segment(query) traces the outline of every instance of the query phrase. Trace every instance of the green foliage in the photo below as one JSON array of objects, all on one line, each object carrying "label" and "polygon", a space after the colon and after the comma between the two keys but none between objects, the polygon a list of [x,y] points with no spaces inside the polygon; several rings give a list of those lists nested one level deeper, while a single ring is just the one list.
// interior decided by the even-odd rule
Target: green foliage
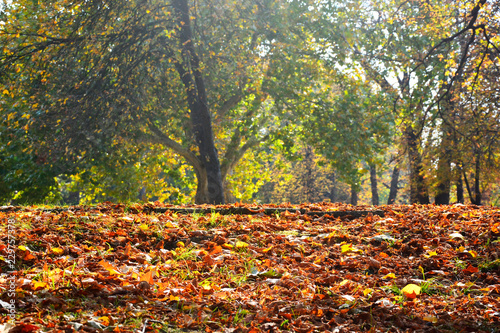
[{"label": "green foliage", "polygon": [[14,203],[23,204],[52,201],[54,192],[57,192],[57,184],[54,178],[56,175],[46,164],[43,156],[35,154],[32,150],[33,139],[26,131],[29,115],[25,114],[20,108],[12,105],[12,101],[6,92],[0,102],[3,111],[0,123],[0,203],[8,203],[14,198]]},{"label": "green foliage", "polygon": [[[0,201],[8,202],[13,198],[24,203],[58,200],[70,192],[79,192],[84,203],[105,200],[133,201],[141,191],[141,198],[183,203],[207,188],[206,165],[193,115],[193,101],[209,109],[203,123],[212,131],[220,162],[220,171],[229,201],[250,201],[259,197],[259,189],[266,183],[278,188],[300,175],[283,175],[278,164],[308,169],[298,161],[302,145],[310,146],[325,159],[339,180],[360,190],[367,164],[383,168],[387,149],[407,154],[412,200],[416,181],[436,192],[454,175],[463,174],[473,183],[471,190],[495,197],[497,188],[488,184],[498,180],[499,161],[498,74],[498,21],[499,5],[486,1],[457,3],[449,0],[429,1],[294,1],[162,1],[156,0],[39,1],[13,0],[0,5],[0,115]],[[189,22],[179,22],[178,4],[189,5]],[[187,23],[193,38],[186,42],[182,40]],[[306,195],[306,199],[289,195],[288,200],[320,200]],[[185,84],[189,76],[197,84]]]}]

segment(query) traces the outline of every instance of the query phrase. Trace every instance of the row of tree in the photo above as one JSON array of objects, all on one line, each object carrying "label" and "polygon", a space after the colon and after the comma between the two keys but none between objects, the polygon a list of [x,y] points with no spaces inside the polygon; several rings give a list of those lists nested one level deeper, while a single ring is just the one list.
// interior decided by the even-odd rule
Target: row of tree
[{"label": "row of tree", "polygon": [[[395,203],[400,175],[407,169],[408,202],[445,204],[453,200],[481,204],[486,199],[494,203],[500,172],[499,55],[500,3],[484,0],[451,1],[397,0],[300,0],[201,1],[119,0],[12,0],[0,6],[0,81],[2,85],[0,104],[0,200],[25,203],[55,200],[62,195],[71,201],[155,199],[176,202],[217,203],[236,200],[288,201],[348,200],[333,189],[348,188],[350,200],[354,204],[369,174],[371,203],[379,204],[380,184],[388,183],[387,203]],[[296,197],[276,184],[286,184],[286,173],[301,155],[304,161],[325,163],[331,176],[314,176],[309,166],[309,181]],[[376,181],[383,174],[390,178]]]}]

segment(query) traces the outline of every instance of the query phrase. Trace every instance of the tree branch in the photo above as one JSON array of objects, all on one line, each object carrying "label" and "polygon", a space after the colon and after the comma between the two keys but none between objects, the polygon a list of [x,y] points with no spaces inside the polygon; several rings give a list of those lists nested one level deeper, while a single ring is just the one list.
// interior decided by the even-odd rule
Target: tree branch
[{"label": "tree branch", "polygon": [[156,126],[150,122],[148,122],[148,126],[153,135],[144,133],[141,133],[139,140],[145,141],[151,143],[156,143],[161,144],[168,148],[172,150],[179,155],[185,158],[188,163],[194,168],[196,173],[199,173],[202,169],[202,165],[200,161],[196,155],[188,149],[184,147],[175,141],[171,139],[166,135]]}]

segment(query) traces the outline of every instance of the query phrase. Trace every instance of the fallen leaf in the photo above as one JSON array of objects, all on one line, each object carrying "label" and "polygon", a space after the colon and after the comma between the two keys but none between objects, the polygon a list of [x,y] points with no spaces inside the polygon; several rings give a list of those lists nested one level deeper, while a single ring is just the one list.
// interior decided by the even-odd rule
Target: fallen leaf
[{"label": "fallen leaf", "polygon": [[409,284],[402,288],[401,291],[407,298],[412,299],[416,298],[421,292],[421,287],[415,284]]},{"label": "fallen leaf", "polygon": [[64,252],[64,250],[60,248],[59,248],[55,247],[57,248],[52,248],[51,250],[54,254],[58,255],[62,255]]},{"label": "fallen leaf", "polygon": [[473,266],[469,264],[467,268],[462,271],[466,273],[472,273],[470,274],[476,273],[480,270],[478,268]]},{"label": "fallen leaf", "polygon": [[421,318],[424,319],[422,320],[433,323],[437,323],[438,322],[438,318],[434,316],[428,315]]},{"label": "fallen leaf", "polygon": [[241,249],[247,248],[249,245],[248,243],[241,241],[238,240],[235,245],[236,248]]},{"label": "fallen leaf", "polygon": [[102,260],[98,263],[102,266],[107,270],[108,270],[111,275],[120,275],[121,273],[117,271],[117,269],[106,261],[104,260]]},{"label": "fallen leaf", "polygon": [[148,272],[141,276],[140,281],[144,281],[150,284],[151,286],[154,282],[154,280],[153,279],[156,273],[156,268],[152,268],[154,269],[150,269]]}]

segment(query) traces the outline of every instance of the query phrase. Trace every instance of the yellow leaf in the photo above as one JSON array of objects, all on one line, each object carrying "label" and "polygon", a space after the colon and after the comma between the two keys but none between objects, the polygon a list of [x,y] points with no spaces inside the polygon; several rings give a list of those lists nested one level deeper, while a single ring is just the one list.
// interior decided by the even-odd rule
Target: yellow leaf
[{"label": "yellow leaf", "polygon": [[103,316],[98,318],[99,320],[103,325],[108,326],[110,325],[110,321],[111,321],[109,317],[107,316]]},{"label": "yellow leaf", "polygon": [[236,248],[246,248],[250,245],[249,244],[242,241],[237,241],[235,245]]},{"label": "yellow leaf", "polygon": [[33,284],[33,288],[34,290],[41,289],[47,287],[47,283],[38,281],[34,281]]},{"label": "yellow leaf", "polygon": [[170,295],[170,300],[173,301],[180,301],[180,297],[178,296]]},{"label": "yellow leaf", "polygon": [[396,278],[395,274],[393,273],[389,273],[383,277],[381,278],[385,279],[392,278],[392,279]]},{"label": "yellow leaf", "polygon": [[19,249],[23,251],[28,251],[28,250],[25,246],[21,245],[17,247],[19,248]]},{"label": "yellow leaf", "polygon": [[437,323],[438,322],[438,318],[434,316],[425,316],[422,318],[425,322],[426,321],[433,323]]},{"label": "yellow leaf", "polygon": [[350,280],[344,279],[345,280],[341,281],[339,285],[342,286],[350,282]]},{"label": "yellow leaf", "polygon": [[262,252],[266,253],[273,249],[273,248],[272,244],[271,246],[263,250]]},{"label": "yellow leaf", "polygon": [[365,296],[366,296],[372,292],[373,292],[373,289],[369,288],[367,288],[363,290],[364,297]]},{"label": "yellow leaf", "polygon": [[344,253],[353,252],[358,253],[362,253],[363,251],[352,246],[352,244],[345,244],[341,246],[341,252]]},{"label": "yellow leaf", "polygon": [[431,258],[430,257],[438,255],[436,251],[431,251],[429,252],[425,255],[423,255],[427,258]]},{"label": "yellow leaf", "polygon": [[141,224],[138,228],[144,231],[148,230],[149,228],[147,224]]},{"label": "yellow leaf", "polygon": [[175,228],[178,227],[169,221],[167,222],[166,222],[164,226],[167,228]]},{"label": "yellow leaf", "polygon": [[53,248],[51,249],[54,254],[61,255],[64,253],[64,250],[60,248]]},{"label": "yellow leaf", "polygon": [[10,94],[9,90],[5,89],[3,91],[4,96],[5,95],[9,95]]},{"label": "yellow leaf", "polygon": [[184,242],[180,241],[177,243],[177,247],[182,248],[186,247],[185,246]]},{"label": "yellow leaf", "polygon": [[413,284],[408,284],[401,290],[404,295],[408,298],[412,299],[415,298],[421,293],[421,287],[417,285]]}]

